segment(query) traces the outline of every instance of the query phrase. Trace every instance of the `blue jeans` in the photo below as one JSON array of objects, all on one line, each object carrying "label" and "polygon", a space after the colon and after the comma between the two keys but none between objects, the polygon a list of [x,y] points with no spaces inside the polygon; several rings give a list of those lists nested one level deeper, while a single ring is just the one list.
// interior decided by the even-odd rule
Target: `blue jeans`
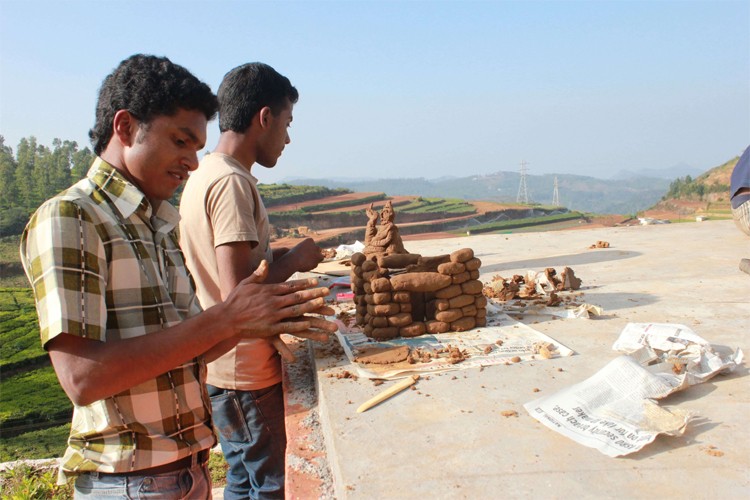
[{"label": "blue jeans", "polygon": [[211,499],[211,483],[207,464],[197,464],[192,467],[179,470],[172,472],[148,476],[128,475],[128,476],[104,474],[93,472],[83,473],[76,478],[74,498],[78,500],[85,499],[89,500],[146,499],[172,500],[185,499]]},{"label": "blue jeans", "polygon": [[211,397],[214,425],[218,431],[221,447],[229,467],[227,474],[227,484],[224,490],[224,500],[243,499],[284,499],[286,436],[282,383],[267,388],[250,391],[228,390],[208,385],[208,392]]}]

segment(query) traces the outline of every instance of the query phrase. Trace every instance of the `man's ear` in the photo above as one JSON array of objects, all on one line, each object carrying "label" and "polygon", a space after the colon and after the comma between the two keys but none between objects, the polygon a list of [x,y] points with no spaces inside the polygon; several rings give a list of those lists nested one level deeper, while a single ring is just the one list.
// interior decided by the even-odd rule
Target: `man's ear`
[{"label": "man's ear", "polygon": [[112,139],[116,139],[124,146],[130,146],[134,143],[140,122],[127,110],[118,110],[115,114],[113,121],[113,135]]},{"label": "man's ear", "polygon": [[260,127],[264,129],[269,126],[270,122],[270,118],[272,113],[271,108],[265,105],[258,113]]}]

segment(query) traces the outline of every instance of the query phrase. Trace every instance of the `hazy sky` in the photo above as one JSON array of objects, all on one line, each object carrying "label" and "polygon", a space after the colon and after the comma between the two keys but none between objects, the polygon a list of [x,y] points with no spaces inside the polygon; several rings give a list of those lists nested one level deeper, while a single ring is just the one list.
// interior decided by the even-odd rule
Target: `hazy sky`
[{"label": "hazy sky", "polygon": [[[666,168],[682,163],[707,169],[738,155],[750,142],[750,1],[378,1],[273,1],[0,0],[0,133],[14,150],[22,137],[33,136],[50,147],[53,138],[76,140],[81,147],[89,145],[87,133],[93,122],[96,95],[102,79],[125,57],[138,52],[163,55],[186,67],[216,90],[225,72],[244,62],[263,61],[290,78],[301,94],[290,133],[292,141],[274,170],[253,169],[262,182],[274,182],[287,177],[427,177],[482,174],[503,170],[517,171],[522,160],[528,161],[529,174],[572,173],[608,178],[622,169]],[[209,123],[208,150],[218,139],[217,121]]]}]

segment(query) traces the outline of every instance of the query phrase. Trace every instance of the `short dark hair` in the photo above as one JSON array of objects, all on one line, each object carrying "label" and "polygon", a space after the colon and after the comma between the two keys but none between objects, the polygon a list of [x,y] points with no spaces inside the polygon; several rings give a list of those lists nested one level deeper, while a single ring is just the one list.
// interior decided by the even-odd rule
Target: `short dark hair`
[{"label": "short dark hair", "polygon": [[272,113],[276,116],[284,109],[287,100],[292,104],[296,103],[299,97],[297,89],[290,82],[288,78],[280,74],[269,65],[257,62],[244,64],[233,69],[225,75],[218,91],[219,111],[219,127],[221,132],[230,131],[242,133],[249,127],[253,118],[262,108],[267,106],[271,108]]},{"label": "short dark hair", "polygon": [[143,123],[147,124],[157,116],[173,116],[180,109],[201,111],[209,121],[215,116],[218,108],[217,98],[212,92],[209,86],[199,80],[185,68],[171,62],[168,58],[137,54],[122,61],[114,71],[105,78],[100,89],[96,109],[96,119],[94,127],[88,132],[96,154],[101,154],[106,148],[113,134],[113,123],[116,112],[120,110],[126,110]]}]

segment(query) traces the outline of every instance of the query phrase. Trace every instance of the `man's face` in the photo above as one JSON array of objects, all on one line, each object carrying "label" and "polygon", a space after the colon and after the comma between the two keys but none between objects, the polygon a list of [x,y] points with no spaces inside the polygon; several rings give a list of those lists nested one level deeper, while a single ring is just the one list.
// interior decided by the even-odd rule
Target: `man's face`
[{"label": "man's face", "polygon": [[197,152],[205,146],[207,119],[201,111],[179,109],[174,116],[157,116],[148,124],[140,124],[133,142],[124,153],[124,168],[130,180],[135,183],[152,203],[169,199],[183,182],[187,180],[189,172],[195,170],[198,166]]},{"label": "man's face", "polygon": [[287,100],[284,108],[278,115],[268,112],[266,116],[267,121],[266,126],[262,135],[259,139],[256,162],[267,168],[273,168],[276,164],[285,146],[290,143],[290,138],[288,132],[290,126],[293,119],[293,105]]}]

